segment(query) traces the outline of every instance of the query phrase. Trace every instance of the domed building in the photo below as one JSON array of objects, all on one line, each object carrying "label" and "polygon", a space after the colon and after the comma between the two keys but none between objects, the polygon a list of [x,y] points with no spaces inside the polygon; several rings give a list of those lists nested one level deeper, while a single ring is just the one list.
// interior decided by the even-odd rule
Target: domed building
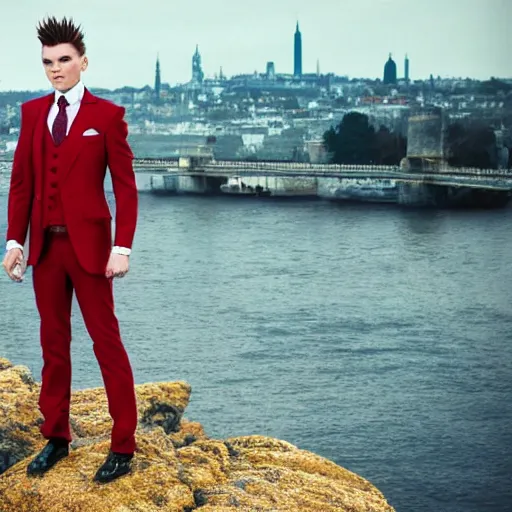
[{"label": "domed building", "polygon": [[391,54],[390,52],[389,58],[385,65],[384,70],[384,78],[383,80],[384,84],[396,84],[397,80],[397,69],[396,64],[392,58]]}]

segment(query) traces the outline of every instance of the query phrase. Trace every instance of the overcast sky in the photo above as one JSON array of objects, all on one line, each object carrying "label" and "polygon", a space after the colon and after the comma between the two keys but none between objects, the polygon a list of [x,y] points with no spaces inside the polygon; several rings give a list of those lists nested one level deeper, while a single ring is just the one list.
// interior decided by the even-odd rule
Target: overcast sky
[{"label": "overcast sky", "polygon": [[172,84],[187,82],[191,75],[191,57],[198,43],[206,76],[213,76],[222,67],[227,76],[240,73],[264,72],[267,61],[275,61],[276,72],[291,73],[293,69],[293,36],[298,18],[303,38],[303,72],[314,72],[319,58],[321,72],[331,72],[352,77],[382,77],[383,67],[390,51],[397,63],[399,76],[403,76],[403,55],[409,54],[411,78],[427,78],[430,74],[485,79],[491,76],[512,77],[512,28],[512,0],[159,0],[0,0],[0,90],[21,89],[49,89],[40,60],[40,44],[36,36],[35,25],[44,15],[71,16],[82,25],[86,33],[86,42],[90,65],[83,78],[87,86],[112,88],[128,85],[139,87],[153,83],[156,54],[160,54],[162,81]]}]

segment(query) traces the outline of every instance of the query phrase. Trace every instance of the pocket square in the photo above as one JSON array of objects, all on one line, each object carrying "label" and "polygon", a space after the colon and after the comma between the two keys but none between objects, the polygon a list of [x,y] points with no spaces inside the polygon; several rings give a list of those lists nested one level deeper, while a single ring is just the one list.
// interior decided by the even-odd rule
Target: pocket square
[{"label": "pocket square", "polygon": [[83,136],[90,136],[99,135],[99,131],[98,133],[95,129],[87,129],[83,134]]}]

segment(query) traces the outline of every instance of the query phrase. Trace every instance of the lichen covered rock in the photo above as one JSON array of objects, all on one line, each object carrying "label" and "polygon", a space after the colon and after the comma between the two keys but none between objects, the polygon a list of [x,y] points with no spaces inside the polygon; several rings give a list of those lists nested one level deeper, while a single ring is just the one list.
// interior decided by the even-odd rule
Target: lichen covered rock
[{"label": "lichen covered rock", "polygon": [[139,417],[137,436],[138,449],[133,460],[133,472],[106,485],[91,480],[109,450],[111,421],[108,412],[105,394],[102,388],[81,391],[72,393],[71,418],[74,440],[68,457],[60,461],[42,477],[26,477],[26,467],[30,459],[45,443],[38,430],[41,419],[37,406],[39,387],[33,380],[27,368],[11,365],[6,359],[0,359],[0,473],[0,512],[188,512],[199,509],[203,512],[255,512],[262,511],[285,512],[394,512],[383,496],[370,482],[326,459],[284,441],[258,435],[238,437],[221,440],[209,438],[199,423],[185,420],[182,416],[190,398],[191,388],[186,382],[145,384],[136,386]]}]

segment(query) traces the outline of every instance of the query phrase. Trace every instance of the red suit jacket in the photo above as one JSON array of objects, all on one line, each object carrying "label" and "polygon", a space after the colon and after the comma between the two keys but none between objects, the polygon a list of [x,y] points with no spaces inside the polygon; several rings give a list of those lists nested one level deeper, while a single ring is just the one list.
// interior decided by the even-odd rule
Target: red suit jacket
[{"label": "red suit jacket", "polygon": [[[127,140],[128,130],[124,117],[125,109],[110,102],[94,96],[86,88],[78,113],[71,126],[65,151],[59,162],[59,187],[64,215],[71,243],[81,266],[90,274],[104,274],[112,248],[111,215],[105,195],[104,182],[107,165],[110,171],[116,204],[114,245],[131,248],[136,226],[138,203],[136,183],[132,165],[133,155]],[[28,265],[36,265],[41,255],[44,238],[42,202],[43,188],[43,146],[44,130],[48,130],[47,119],[54,97],[54,93],[22,104],[20,136],[14,157],[8,205],[8,221],[7,240],[15,240],[24,245],[30,223]],[[84,131],[93,128],[99,135],[83,136]]]}]

